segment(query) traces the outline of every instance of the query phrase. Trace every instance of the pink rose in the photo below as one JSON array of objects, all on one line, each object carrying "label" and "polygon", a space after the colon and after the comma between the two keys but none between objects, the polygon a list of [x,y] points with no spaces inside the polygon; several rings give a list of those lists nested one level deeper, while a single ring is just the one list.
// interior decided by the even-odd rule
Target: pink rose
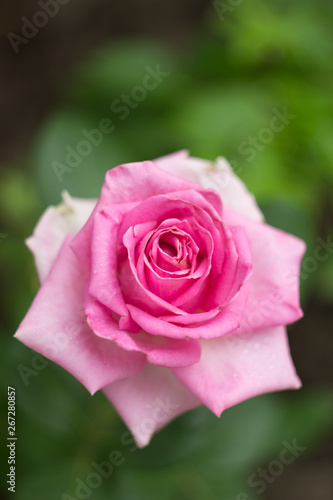
[{"label": "pink rose", "polygon": [[66,192],[61,206],[47,208],[27,244],[33,252],[42,286],[15,336],[28,346],[62,366],[76,377],[92,394],[102,388],[132,432],[139,446],[146,445],[154,432],[181,413],[202,404],[219,416],[223,410],[248,398],[265,392],[299,387],[300,383],[290,357],[285,326],[301,318],[298,289],[300,261],[306,247],[301,240],[265,224],[255,201],[224,159],[218,159],[216,164],[189,157],[185,151],[155,161],[122,165],[107,172],[99,201],[72,199]]}]

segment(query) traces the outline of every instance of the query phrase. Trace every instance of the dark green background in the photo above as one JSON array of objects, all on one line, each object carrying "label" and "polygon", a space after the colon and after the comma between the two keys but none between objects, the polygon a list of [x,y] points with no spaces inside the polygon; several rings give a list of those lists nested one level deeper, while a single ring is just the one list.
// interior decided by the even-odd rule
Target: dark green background
[{"label": "dark green background", "polygon": [[[300,236],[307,242],[307,257],[313,257],[319,236],[325,240],[332,234],[333,190],[332,3],[323,1],[279,1],[245,0],[221,14],[208,2],[141,3],[97,2],[94,7],[88,2],[71,3],[15,56],[5,35],[10,31],[20,32],[22,15],[32,16],[39,6],[32,1],[15,9],[8,4],[1,30],[5,38],[0,53],[5,71],[2,84],[2,132],[0,206],[1,302],[2,408],[6,438],[6,384],[17,387],[17,500],[53,500],[65,493],[75,496],[76,477],[84,480],[93,471],[92,462],[107,460],[111,451],[119,450],[125,460],[89,497],[95,500],[118,499],[235,500],[272,499],[330,500],[333,496],[332,392],[333,258],[304,267],[301,283],[304,318],[289,329],[292,354],[304,387],[297,392],[259,396],[226,411],[219,420],[204,407],[182,416],[154,437],[148,449],[135,450],[118,415],[101,393],[91,397],[83,387],[61,368],[38,357],[12,337],[39,287],[32,259],[22,240],[29,235],[43,210],[50,204],[59,203],[62,189],[81,197],[97,197],[106,171],[120,163],[151,159],[186,147],[193,155],[213,160],[218,154],[228,158],[257,199],[269,223]],[[53,161],[63,161],[66,145],[74,147],[83,139],[82,130],[94,128],[105,117],[113,119],[116,129],[60,183],[51,166]],[[147,66],[159,66],[170,75],[122,120],[110,110],[110,103],[142,82]],[[294,441],[307,449],[259,495],[247,482],[250,475],[279,457],[284,441]],[[275,109],[284,110],[296,117],[259,150],[251,162],[239,145],[269,125]],[[33,369],[35,373],[24,381],[17,367]],[[2,468],[7,474],[6,453],[4,449]],[[2,480],[3,497],[10,497]]]}]

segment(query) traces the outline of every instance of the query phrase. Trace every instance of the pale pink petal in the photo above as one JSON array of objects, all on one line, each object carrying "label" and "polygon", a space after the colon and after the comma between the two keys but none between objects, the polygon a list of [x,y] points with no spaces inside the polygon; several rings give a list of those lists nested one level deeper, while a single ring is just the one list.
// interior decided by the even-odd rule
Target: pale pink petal
[{"label": "pale pink petal", "polygon": [[200,184],[205,188],[213,189],[218,192],[224,205],[253,220],[258,221],[263,221],[264,217],[258,206],[254,197],[249,191],[241,179],[234,173],[232,168],[225,158],[220,157],[214,162],[212,162],[189,156],[187,151],[184,150],[153,160],[159,167],[172,174],[189,181]]},{"label": "pale pink petal", "polygon": [[200,184],[207,188],[214,189],[218,192],[221,197],[224,206],[229,208],[255,221],[260,222],[264,221],[264,217],[258,206],[253,194],[249,192],[246,186],[243,182],[234,172],[232,168],[226,159],[220,156],[216,161],[216,162],[212,171],[202,176]]},{"label": "pale pink petal", "polygon": [[194,183],[201,184],[201,178],[203,174],[214,168],[214,163],[202,159],[189,156],[189,152],[186,150],[180,150],[180,151],[155,159],[154,163],[167,172],[186,180]]},{"label": "pale pink petal", "polygon": [[144,368],[140,375],[121,381],[113,383],[104,388],[103,391],[113,404],[120,415],[132,433],[138,446],[143,447],[148,444],[153,434],[179,415],[200,405],[200,401],[187,389],[177,379],[168,369],[147,364]]},{"label": "pale pink petal", "polygon": [[200,362],[186,368],[178,368],[172,370],[179,380],[204,404],[219,417],[222,411],[251,397],[268,392],[299,388],[301,384],[296,372],[290,355],[287,334],[284,326],[258,331],[251,334],[246,338],[235,335],[218,338],[207,341],[201,341],[202,351]]},{"label": "pale pink petal", "polygon": [[69,246],[70,236],[65,241],[51,270],[36,296],[32,305],[17,331],[15,336],[26,345],[60,365],[72,374],[92,393],[106,385],[117,380],[139,374],[147,360],[141,353],[125,351],[109,340],[102,339],[94,334],[87,324],[83,308],[84,279],[82,270],[77,258]]},{"label": "pale pink petal", "polygon": [[300,263],[305,250],[305,243],[296,237],[263,223],[258,223],[245,218],[230,210],[226,210],[226,223],[245,227],[250,246],[253,260],[253,272],[248,282],[251,284],[251,291],[243,317],[241,327],[242,332],[250,331],[274,326],[290,324],[302,317],[303,313],[300,307],[299,288]]},{"label": "pale pink petal", "polygon": [[34,230],[33,235],[26,240],[26,244],[34,255],[40,282],[43,282],[50,270],[64,241],[66,235],[74,235],[81,229],[88,219],[93,210],[97,200],[73,198],[66,192],[62,192],[63,202],[56,207],[52,206],[45,211]]}]

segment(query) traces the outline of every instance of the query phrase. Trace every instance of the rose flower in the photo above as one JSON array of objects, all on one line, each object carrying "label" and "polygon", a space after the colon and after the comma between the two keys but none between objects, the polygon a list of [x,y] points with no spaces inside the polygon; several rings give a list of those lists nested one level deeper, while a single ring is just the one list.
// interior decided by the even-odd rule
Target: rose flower
[{"label": "rose flower", "polygon": [[203,403],[218,416],[227,408],[257,394],[301,386],[289,354],[286,326],[303,316],[299,304],[299,269],[305,246],[301,240],[266,224],[255,200],[224,159],[218,159],[216,164],[189,157],[186,152],[179,152],[154,161],[121,165],[107,172],[98,202],[72,198],[65,192],[63,204],[47,209],[27,243],[35,257],[41,288],[15,336],[23,343],[65,368],[93,393],[102,388],[133,434],[139,446],[146,445],[154,432],[176,416]]}]

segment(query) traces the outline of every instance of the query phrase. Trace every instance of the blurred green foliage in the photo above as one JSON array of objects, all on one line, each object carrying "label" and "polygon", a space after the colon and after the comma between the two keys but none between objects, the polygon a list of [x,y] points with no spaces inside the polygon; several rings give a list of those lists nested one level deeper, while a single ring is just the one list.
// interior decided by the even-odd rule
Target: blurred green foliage
[{"label": "blurred green foliage", "polygon": [[[106,460],[111,450],[120,450],[126,461],[90,495],[97,500],[109,498],[150,499],[233,500],[244,490],[252,499],[259,498],[247,483],[247,478],[262,464],[279,455],[283,440],[295,440],[308,449],[323,436],[330,423],[332,397],[329,392],[304,389],[296,394],[261,396],[230,409],[218,420],[204,407],[182,416],[155,437],[147,449],[134,451],[120,440],[126,429],[114,410],[100,393],[92,399],[83,387],[59,367],[49,362],[39,375],[30,376],[26,386],[16,369],[20,364],[31,368],[33,353],[11,338],[38,288],[31,258],[22,241],[29,235],[44,207],[60,202],[60,191],[66,189],[74,196],[87,197],[98,196],[105,172],[121,163],[151,159],[181,149],[188,149],[192,155],[214,160],[219,155],[225,156],[256,197],[269,223],[300,236],[307,242],[308,256],[312,256],[318,236],[325,238],[332,231],[323,214],[332,211],[333,167],[333,115],[332,74],[333,49],[331,31],[333,8],[331,2],[254,0],[240,3],[222,15],[212,5],[206,20],[207,30],[197,35],[186,48],[171,49],[150,40],[130,40],[115,43],[96,52],[85,64],[75,69],[63,90],[63,105],[47,119],[33,145],[25,169],[9,169],[0,189],[0,202],[4,237],[0,249],[7,264],[3,271],[5,292],[2,303],[5,320],[0,349],[7,354],[2,366],[3,378],[17,388],[18,467],[16,500],[58,500],[65,491],[75,497],[75,478],[85,479],[92,470],[92,462]],[[68,146],[76,151],[79,143],[86,138],[82,131],[96,129],[104,118],[111,119],[115,128],[70,172],[63,172],[61,183],[52,165],[55,161],[64,164]],[[333,299],[333,261],[332,257],[301,281],[304,299],[314,293],[324,302]],[[140,101],[132,99],[125,119],[116,109],[125,94],[141,95],[135,88],[141,85],[150,68],[158,67],[168,75]],[[277,111],[293,115],[279,132],[267,132]]]}]

